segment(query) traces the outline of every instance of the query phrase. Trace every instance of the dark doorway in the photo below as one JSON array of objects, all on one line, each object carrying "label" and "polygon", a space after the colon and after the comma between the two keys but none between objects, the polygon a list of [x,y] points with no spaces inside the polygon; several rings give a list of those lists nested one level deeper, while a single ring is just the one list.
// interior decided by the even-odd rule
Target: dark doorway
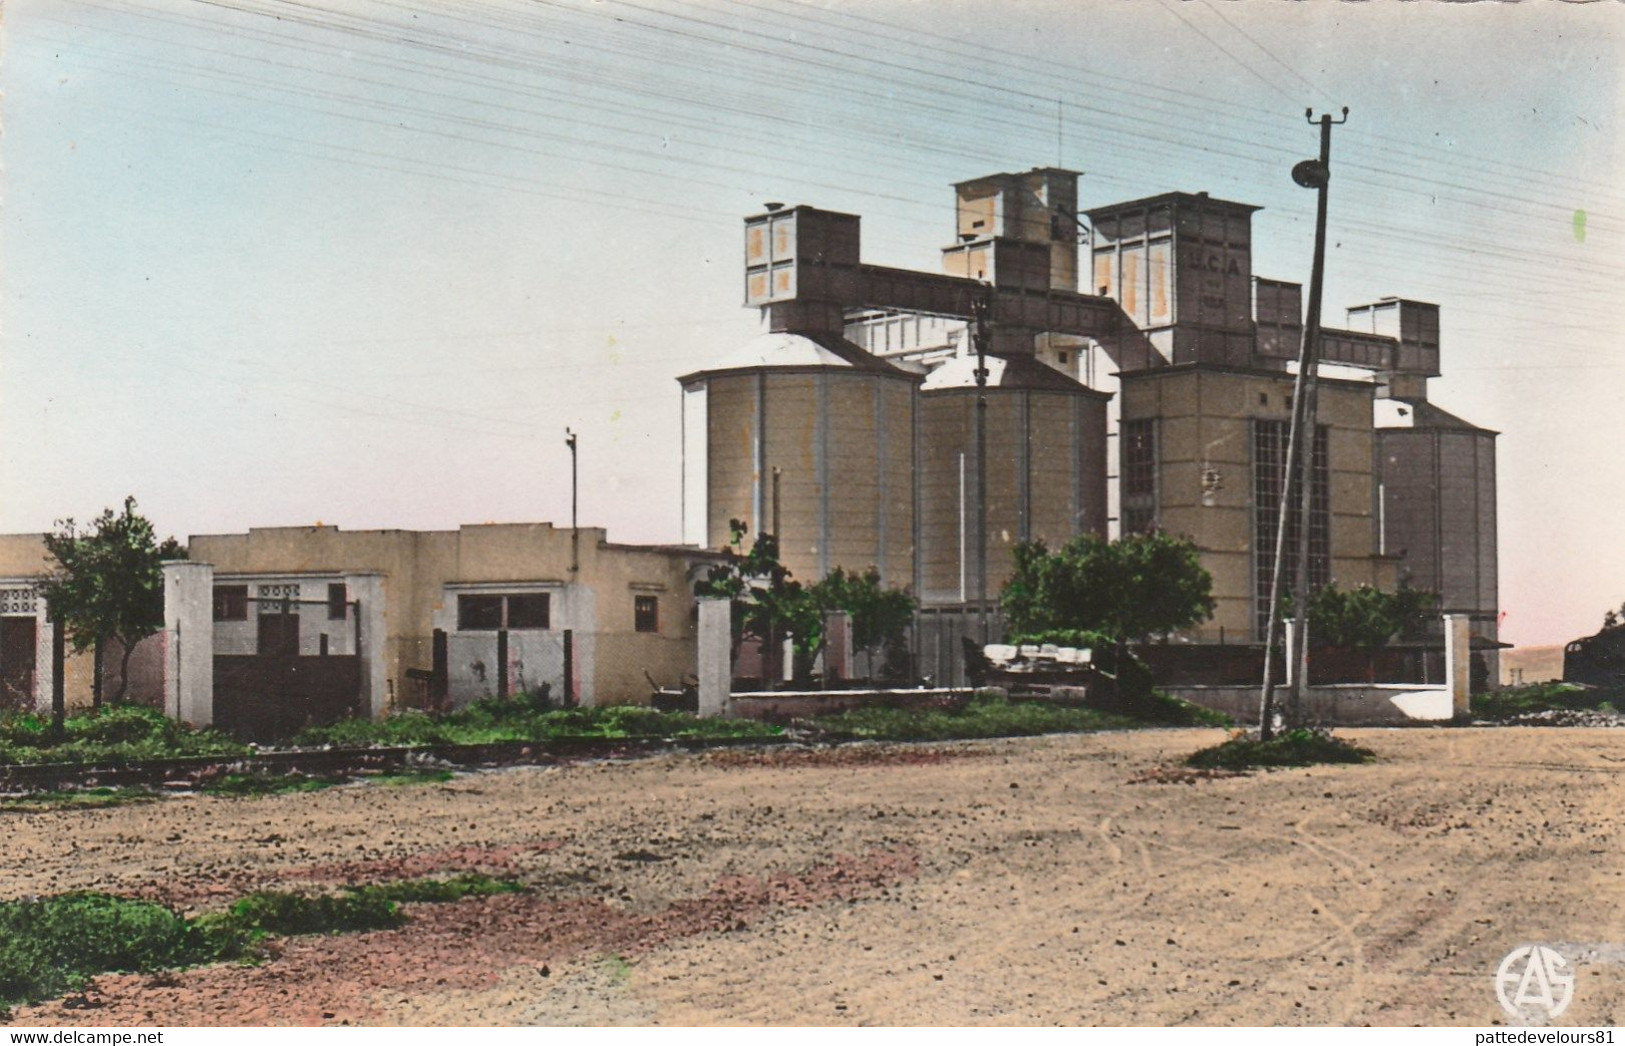
[{"label": "dark doorway", "polygon": [[7,709],[32,708],[34,704],[34,683],[36,667],[36,619],[31,617],[0,617],[0,708]]}]

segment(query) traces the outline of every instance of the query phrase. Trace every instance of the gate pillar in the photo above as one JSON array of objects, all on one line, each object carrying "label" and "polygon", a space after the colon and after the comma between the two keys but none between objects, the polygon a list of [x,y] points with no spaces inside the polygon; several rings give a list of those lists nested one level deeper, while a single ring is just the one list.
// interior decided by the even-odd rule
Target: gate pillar
[{"label": "gate pillar", "polygon": [[1470,715],[1470,633],[1468,616],[1460,614],[1444,614],[1446,647],[1446,688],[1451,695],[1453,714],[1459,717]]},{"label": "gate pillar", "polygon": [[386,606],[384,576],[378,573],[356,573],[343,575],[350,598],[357,602],[357,652],[360,662],[362,711],[375,721],[388,714],[390,698],[386,653]]},{"label": "gate pillar", "polygon": [[166,637],[164,681],[164,710],[167,715],[198,728],[212,726],[214,717],[213,683],[214,679],[213,584],[214,569],[211,564],[188,561],[169,561],[162,564],[164,592],[164,629]]},{"label": "gate pillar", "polygon": [[702,598],[698,600],[699,612],[697,650],[699,688],[698,693],[698,713],[703,716],[719,716],[727,713],[731,684],[732,613],[730,600],[719,598]]}]

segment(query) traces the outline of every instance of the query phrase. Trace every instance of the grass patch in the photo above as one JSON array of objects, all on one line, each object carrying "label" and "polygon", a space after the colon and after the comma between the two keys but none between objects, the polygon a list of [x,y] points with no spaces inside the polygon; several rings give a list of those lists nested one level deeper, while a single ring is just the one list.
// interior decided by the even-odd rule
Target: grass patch
[{"label": "grass patch", "polygon": [[420,879],[347,888],[352,896],[364,897],[396,903],[450,903],[469,897],[479,897],[526,891],[522,883],[509,879],[499,879],[478,873],[465,873],[449,879]]},{"label": "grass patch", "polygon": [[1509,719],[1555,711],[1591,711],[1618,712],[1623,704],[1621,692],[1613,688],[1585,687],[1559,682],[1552,682],[1495,690],[1470,697],[1470,713],[1474,718],[1496,720]]},{"label": "grass patch", "polygon": [[1368,762],[1375,758],[1375,752],[1320,731],[1301,728],[1282,732],[1266,743],[1251,735],[1237,735],[1218,745],[1199,750],[1186,759],[1186,765],[1197,768],[1234,770],[1277,767],[1297,767],[1324,764],[1347,764]]},{"label": "grass patch", "polygon": [[47,763],[72,763],[114,765],[187,756],[243,756],[249,749],[229,737],[214,730],[197,730],[168,718],[155,709],[132,705],[118,705],[66,718],[63,739],[54,738],[49,718],[28,712],[0,717],[0,765],[29,765]]},{"label": "grass patch", "polygon": [[995,694],[979,693],[966,702],[948,700],[932,706],[908,708],[875,705],[816,718],[810,724],[830,738],[899,741],[968,739],[1121,729],[1139,725],[1133,720],[1092,709],[1039,702],[1012,702]]},{"label": "grass patch", "polygon": [[294,738],[295,744],[345,747],[474,744],[520,741],[690,739],[767,739],[782,735],[782,728],[757,721],[697,717],[690,713],[658,711],[644,706],[616,706],[588,709],[547,709],[537,698],[521,695],[507,700],[485,699],[459,711],[437,716],[418,711],[403,712],[380,721],[353,719],[326,726],[307,729]]},{"label": "grass patch", "polygon": [[141,972],[187,966],[246,955],[248,939],[228,927],[211,928],[183,918],[162,905],[97,893],[74,893],[39,900],[0,902],[0,1008],[57,996],[79,989],[94,974],[119,971]]},{"label": "grass patch", "polygon": [[613,985],[618,986],[626,984],[631,978],[632,966],[623,956],[615,955],[600,959],[600,966],[604,971]]},{"label": "grass patch", "polygon": [[114,972],[153,972],[226,960],[260,958],[259,942],[266,937],[360,932],[396,928],[408,920],[399,905],[407,903],[440,903],[525,890],[519,882],[471,873],[444,879],[421,879],[354,887],[335,895],[315,895],[265,890],[242,897],[225,910],[187,919],[161,904],[98,893],[74,893],[36,900],[0,902],[0,1016],[11,1006],[54,998],[82,988],[93,975]]},{"label": "grass patch", "polygon": [[1161,691],[1153,691],[1151,695],[1136,706],[1133,715],[1147,724],[1161,726],[1210,727],[1227,727],[1233,725],[1233,719],[1225,713],[1203,707],[1165,693]]},{"label": "grass patch", "polygon": [[202,790],[207,794],[219,796],[246,797],[317,791],[332,787],[342,782],[341,778],[310,777],[296,774],[280,775],[251,773],[247,774],[226,774],[205,784]]},{"label": "grass patch", "polygon": [[397,787],[439,783],[451,780],[454,775],[451,770],[422,768],[402,770],[353,778],[341,775],[329,776],[308,776],[296,773],[282,775],[266,773],[228,774],[206,784],[203,789],[205,793],[219,796],[248,797],[320,791],[355,780],[382,786]]},{"label": "grass patch", "polygon": [[813,718],[809,725],[831,739],[859,739],[901,741],[955,740],[1128,729],[1146,726],[1222,726],[1231,722],[1226,716],[1158,692],[1137,702],[1135,715],[1119,714],[1092,708],[1037,701],[1013,701],[986,690],[973,695],[969,701],[946,699],[930,706],[906,708],[879,705]]},{"label": "grass patch", "polygon": [[449,782],[455,775],[450,769],[407,769],[361,778],[366,783],[390,787],[414,786]]},{"label": "grass patch", "polygon": [[245,935],[251,939],[270,934],[285,936],[346,933],[395,928],[407,920],[393,900],[386,896],[358,891],[341,895],[313,895],[276,891],[259,891],[239,899],[224,912],[199,917],[197,923],[212,932]]},{"label": "grass patch", "polygon": [[155,801],[159,796],[150,790],[142,788],[95,787],[90,789],[47,791],[9,797],[0,800],[0,810],[22,812],[68,809],[89,809]]}]

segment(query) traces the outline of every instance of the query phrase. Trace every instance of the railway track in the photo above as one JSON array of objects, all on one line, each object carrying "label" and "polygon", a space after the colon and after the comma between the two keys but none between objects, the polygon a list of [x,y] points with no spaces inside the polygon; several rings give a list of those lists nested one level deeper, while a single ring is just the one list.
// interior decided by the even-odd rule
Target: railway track
[{"label": "railway track", "polygon": [[260,752],[251,755],[186,757],[127,763],[58,763],[0,766],[0,792],[31,792],[95,786],[178,785],[199,782],[225,772],[249,774],[305,774],[313,776],[339,776],[367,772],[385,772],[424,763],[460,767],[519,765],[545,765],[589,759],[631,759],[669,751],[689,751],[711,748],[771,746],[794,742],[788,738],[696,739],[633,739],[565,738],[540,742],[530,741],[383,747],[298,749]]}]

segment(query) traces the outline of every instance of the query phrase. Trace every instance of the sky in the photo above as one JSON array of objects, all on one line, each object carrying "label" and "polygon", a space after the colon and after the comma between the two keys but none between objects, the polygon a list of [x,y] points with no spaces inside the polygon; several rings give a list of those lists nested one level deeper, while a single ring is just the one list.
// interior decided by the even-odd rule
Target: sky
[{"label": "sky", "polygon": [[1340,326],[1343,307],[1395,294],[1441,305],[1444,373],[1429,389],[1439,406],[1503,434],[1498,441],[1502,638],[1533,645],[1589,634],[1625,597],[1625,409],[1621,346],[1625,161],[1619,124],[1625,28],[1615,4],[1160,0],[866,0],[7,0],[0,35],[0,532],[40,531],[134,497],[162,532],[179,536],[321,522],[355,530],[570,518],[568,426],[580,434],[580,518],[624,542],[676,542],[680,525],[679,376],[729,351],[760,328],[742,302],[742,217],[775,200],[862,214],[865,261],[933,270],[953,233],[952,182],[1047,164],[1078,170],[1084,208],[1181,189],[1255,204],[1254,273],[1306,282],[1315,202],[1287,174],[1319,141],[1303,112],[1351,110],[1334,137],[1325,322]]}]

